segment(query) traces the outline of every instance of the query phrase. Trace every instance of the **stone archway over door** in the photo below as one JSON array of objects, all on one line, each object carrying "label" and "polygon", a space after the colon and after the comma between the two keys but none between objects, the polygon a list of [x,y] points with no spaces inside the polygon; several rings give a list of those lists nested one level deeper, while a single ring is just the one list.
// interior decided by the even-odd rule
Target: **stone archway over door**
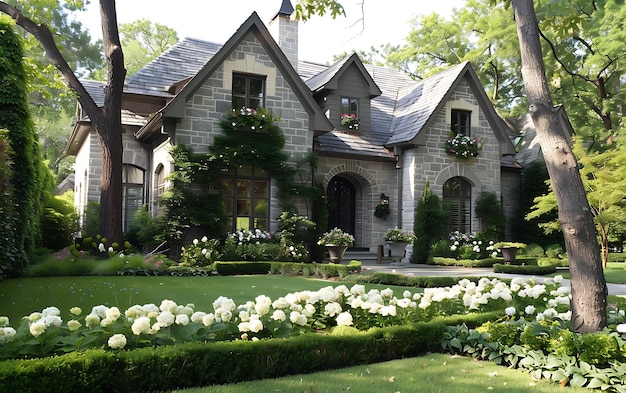
[{"label": "stone archway over door", "polygon": [[355,234],[356,224],[356,188],[352,182],[346,178],[339,176],[335,176],[330,181],[327,188],[328,214],[328,223],[329,229],[337,227],[348,233]]}]

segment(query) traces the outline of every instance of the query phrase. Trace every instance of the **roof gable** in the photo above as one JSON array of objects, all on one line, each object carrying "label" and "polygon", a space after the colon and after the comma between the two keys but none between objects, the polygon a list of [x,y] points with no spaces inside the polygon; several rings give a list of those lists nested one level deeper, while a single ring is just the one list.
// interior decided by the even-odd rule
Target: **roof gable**
[{"label": "roof gable", "polygon": [[313,98],[310,91],[298,75],[255,11],[240,27],[235,33],[200,70],[191,79],[179,93],[160,111],[166,117],[182,118],[185,114],[185,107],[186,103],[204,83],[218,68],[249,34],[253,34],[264,48],[278,70],[283,76],[311,117],[310,128],[314,129],[331,130],[332,126]]},{"label": "roof gable", "polygon": [[497,138],[501,146],[502,154],[515,154],[515,149],[507,133],[505,124],[495,111],[484,91],[473,68],[469,62],[465,62],[408,87],[399,92],[396,108],[391,126],[392,136],[387,140],[386,146],[413,143],[417,143],[420,136],[420,131],[427,127],[430,121],[446,103],[458,85],[464,80],[468,83]]},{"label": "roof gable", "polygon": [[352,65],[356,66],[368,85],[370,99],[379,96],[383,93],[370,74],[365,68],[357,54],[353,53],[342,60],[329,67],[306,81],[307,86],[315,93],[328,89],[333,90],[337,90],[339,85],[339,81],[341,77],[349,68]]}]

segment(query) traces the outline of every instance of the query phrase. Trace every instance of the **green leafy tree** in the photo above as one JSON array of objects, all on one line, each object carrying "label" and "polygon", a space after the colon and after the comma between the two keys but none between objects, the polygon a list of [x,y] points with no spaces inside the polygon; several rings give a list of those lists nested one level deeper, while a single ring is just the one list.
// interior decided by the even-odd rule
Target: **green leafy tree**
[{"label": "green leafy tree", "polygon": [[[13,219],[11,224],[13,231],[12,236],[15,243],[16,253],[5,274],[14,275],[24,269],[29,263],[29,258],[40,238],[40,217],[42,213],[43,188],[40,168],[41,160],[33,123],[30,115],[27,98],[26,77],[23,61],[23,52],[20,38],[14,31],[14,25],[9,18],[3,15],[0,19],[0,128],[8,130],[7,139],[10,150],[5,153],[13,164],[8,173],[8,181],[12,190],[9,204],[13,206],[7,210],[8,217],[2,217],[2,221]],[[7,255],[0,255],[0,259],[6,259]]]},{"label": "green leafy tree", "polygon": [[427,181],[422,197],[418,201],[414,224],[414,229],[415,239],[413,242],[413,253],[411,259],[411,263],[426,263],[429,251],[433,244],[444,236],[446,230],[447,216],[438,197],[431,192],[429,181]]}]

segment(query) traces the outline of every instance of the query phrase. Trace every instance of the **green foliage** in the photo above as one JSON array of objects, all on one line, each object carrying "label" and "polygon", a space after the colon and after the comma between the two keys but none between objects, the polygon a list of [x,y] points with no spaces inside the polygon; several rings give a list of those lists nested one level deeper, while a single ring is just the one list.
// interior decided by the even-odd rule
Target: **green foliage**
[{"label": "green foliage", "polygon": [[233,261],[245,260],[250,261],[284,261],[291,260],[287,249],[279,243],[242,243],[231,237],[228,237],[225,242],[222,249],[223,254],[220,260]]},{"label": "green foliage", "polygon": [[73,243],[75,235],[80,231],[78,214],[75,211],[73,205],[73,191],[69,191],[61,196],[53,196],[48,193],[45,197],[45,209],[41,224],[44,231],[41,242],[42,246],[54,250],[59,250]]},{"label": "green foliage", "polygon": [[37,243],[41,238],[40,218],[43,211],[43,187],[40,169],[41,165],[41,157],[35,134],[34,126],[28,107],[28,98],[27,77],[23,62],[24,55],[20,38],[14,31],[14,25],[11,19],[5,16],[0,16],[0,75],[3,75],[3,81],[0,85],[0,129],[8,129],[6,136],[11,149],[4,153],[9,155],[9,161],[14,164],[9,179],[12,189],[13,214],[14,218],[12,222],[16,252],[4,274],[13,275],[24,269],[29,263],[28,255],[33,252]]},{"label": "green foliage", "polygon": [[84,213],[84,223],[82,237],[94,235],[98,233],[99,229],[100,206],[98,202],[92,201],[88,201]]},{"label": "green foliage", "polygon": [[126,235],[127,241],[139,248],[144,250],[151,251],[160,245],[160,236],[165,229],[162,227],[164,226],[163,221],[160,217],[154,218],[145,205],[143,208],[136,212],[135,219]]},{"label": "green foliage", "polygon": [[546,248],[545,255],[549,258],[562,258],[563,256],[564,251],[562,246],[558,244],[555,244],[551,245]]},{"label": "green foliage", "polygon": [[477,216],[482,222],[481,233],[486,239],[498,240],[502,238],[504,234],[506,219],[501,209],[500,202],[497,196],[494,192],[482,192],[477,199],[475,205],[475,212]]},{"label": "green foliage", "polygon": [[175,30],[163,25],[149,21],[148,19],[139,19],[132,22],[120,24],[119,29],[121,41],[124,51],[124,58],[128,76],[132,75],[168,49],[178,42],[178,36]]},{"label": "green foliage", "polygon": [[596,332],[578,336],[578,343],[580,360],[596,366],[607,366],[613,360],[623,361],[625,357],[621,350],[617,340],[617,337],[606,332]]},{"label": "green foliage", "polygon": [[13,175],[12,163],[10,159],[10,145],[7,136],[8,130],[0,130],[0,238],[4,239],[0,244],[0,281],[13,269],[13,263],[19,256],[19,252],[16,240],[13,235],[15,228],[15,207],[12,201],[13,188],[11,184],[11,179]]},{"label": "green foliage", "polygon": [[205,236],[200,240],[196,239],[190,244],[182,247],[179,263],[183,266],[189,266],[202,267],[210,265],[216,260],[219,259],[222,255],[219,251],[219,241],[216,239],[209,239]]},{"label": "green foliage", "polygon": [[545,253],[543,247],[537,244],[528,244],[527,246],[521,249],[520,248],[519,255],[521,256],[525,256],[537,258],[545,257]]},{"label": "green foliage", "polygon": [[434,244],[445,235],[445,224],[447,221],[447,217],[440,200],[438,196],[432,194],[429,182],[427,180],[423,194],[418,202],[415,216],[414,225],[415,240],[413,242],[413,252],[411,259],[411,263],[425,263],[428,258],[429,252]]},{"label": "green foliage", "polygon": [[556,267],[551,265],[549,266],[525,265],[510,265],[498,263],[493,265],[494,273],[518,274],[533,275],[544,275],[551,274],[556,272]]}]

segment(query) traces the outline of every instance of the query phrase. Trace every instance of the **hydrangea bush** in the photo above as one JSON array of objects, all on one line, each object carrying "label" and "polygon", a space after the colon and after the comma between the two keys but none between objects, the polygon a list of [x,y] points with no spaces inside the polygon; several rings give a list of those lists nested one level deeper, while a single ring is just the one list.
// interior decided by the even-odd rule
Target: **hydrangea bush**
[{"label": "hydrangea bush", "polygon": [[431,251],[434,256],[438,256],[459,259],[468,259],[473,260],[491,258],[495,258],[499,256],[499,249],[496,248],[494,241],[482,239],[474,233],[465,234],[458,231],[454,231],[449,234],[448,239],[435,243]]},{"label": "hydrangea bush", "polygon": [[[406,290],[398,295],[391,290],[366,289],[363,285],[325,287],[317,291],[305,291],[290,293],[275,300],[263,295],[238,305],[231,298],[219,297],[213,303],[213,310],[198,311],[193,304],[179,305],[170,300],[164,300],[159,304],[134,305],[122,312],[118,307],[97,306],[87,313],[77,307],[70,309],[72,319],[66,322],[61,319],[59,308],[49,307],[24,317],[17,328],[10,326],[8,318],[0,316],[0,357],[5,358],[37,357],[92,348],[125,349],[161,345],[169,345],[191,341],[255,340],[271,338],[282,338],[314,331],[325,332],[337,326],[350,326],[360,330],[425,321],[437,316],[483,311],[500,310],[510,318],[544,321],[555,320],[569,321],[571,314],[569,310],[569,289],[561,285],[561,276],[553,281],[539,284],[532,280],[513,279],[510,285],[500,280],[483,278],[476,282],[464,279],[452,287],[424,289],[423,295]],[[616,322],[624,322],[624,311],[618,310]]]}]

